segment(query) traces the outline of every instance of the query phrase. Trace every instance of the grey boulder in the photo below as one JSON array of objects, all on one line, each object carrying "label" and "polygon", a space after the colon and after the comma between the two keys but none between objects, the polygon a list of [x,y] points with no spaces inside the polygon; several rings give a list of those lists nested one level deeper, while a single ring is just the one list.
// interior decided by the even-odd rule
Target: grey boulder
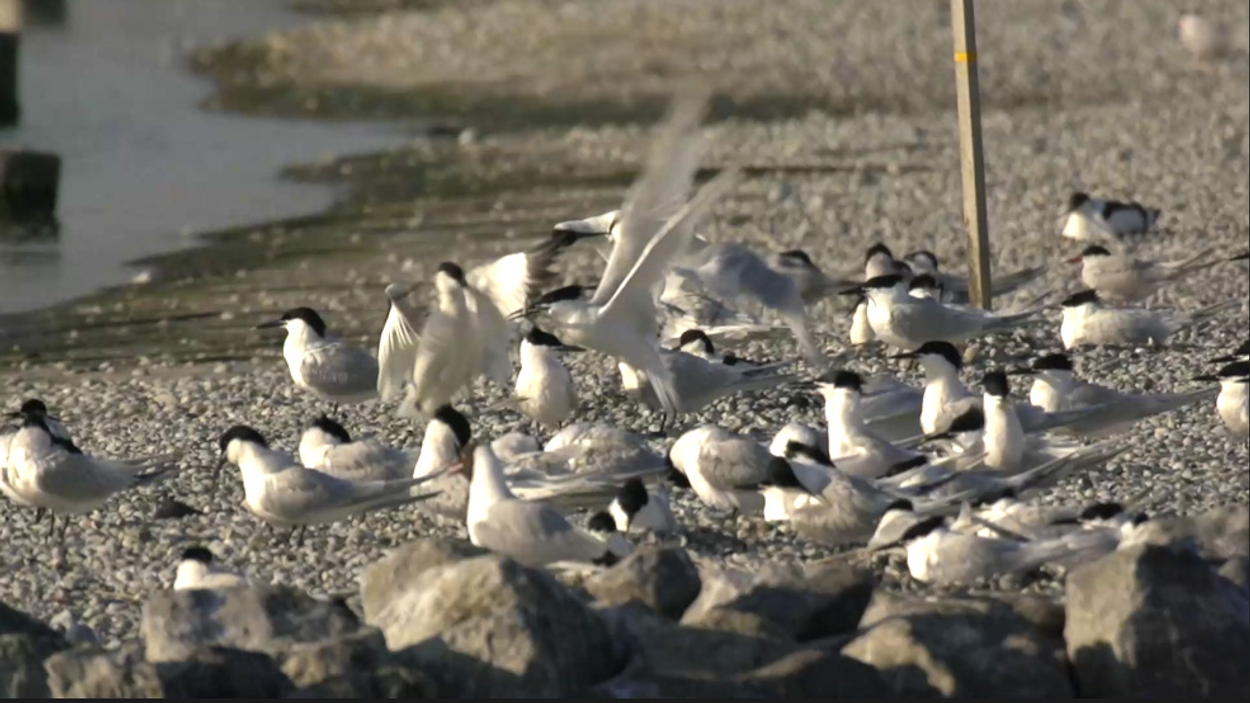
[{"label": "grey boulder", "polygon": [[545,572],[526,568],[511,560],[490,555],[435,566],[419,574],[412,587],[395,597],[369,621],[383,631],[389,648],[406,664],[419,668],[433,678],[441,696],[565,696],[614,677],[625,665],[624,648],[614,639],[605,620]]},{"label": "grey boulder", "polygon": [[691,627],[735,632],[760,636],[784,638],[798,642],[821,639],[854,631],[872,596],[874,581],[871,571],[861,568],[848,568],[844,565],[824,565],[803,570],[771,565],[754,573],[724,571],[706,574],[701,593],[682,618],[682,624]]},{"label": "grey boulder", "polygon": [[1065,637],[1082,696],[1176,696],[1250,697],[1250,607],[1244,591],[1221,576],[1201,557],[1186,549],[1153,545],[1138,545],[1116,552],[1072,572],[1067,579],[1067,614]]},{"label": "grey boulder", "polygon": [[679,619],[688,607],[699,595],[701,584],[699,572],[683,548],[641,547],[622,561],[608,569],[595,572],[584,581],[583,586],[600,604],[611,606],[640,603],[669,618]]},{"label": "grey boulder", "polygon": [[297,643],[311,643],[334,638],[359,630],[360,624],[355,615],[344,604],[317,600],[304,593],[285,587],[253,586],[218,590],[157,591],[146,603],[143,611],[142,632],[146,647],[146,659],[151,662],[181,661],[198,648],[209,646],[221,646],[278,655]]},{"label": "grey boulder", "polygon": [[487,552],[464,541],[442,540],[419,540],[399,547],[383,558],[365,568],[360,576],[362,605],[365,620],[370,622],[396,598],[411,589],[419,588],[417,581],[423,573],[440,566],[483,555]]},{"label": "grey boulder", "polygon": [[278,698],[289,692],[293,687],[273,660],[265,654],[218,647],[203,648],[187,653],[183,661],[155,663],[145,661],[137,644],[117,651],[107,651],[84,647],[59,653],[48,660],[46,666],[51,695],[61,698]]},{"label": "grey boulder", "polygon": [[26,614],[0,603],[0,697],[11,698],[47,697],[48,689],[43,663],[45,659],[68,646],[60,634]]},{"label": "grey boulder", "polygon": [[877,668],[895,695],[963,697],[1071,697],[1073,693],[1068,674],[1062,641],[1044,635],[1035,624],[1016,612],[1010,605],[986,601],[952,601],[923,604],[911,602],[898,609],[901,614],[872,615],[867,628],[843,647],[842,654]]}]

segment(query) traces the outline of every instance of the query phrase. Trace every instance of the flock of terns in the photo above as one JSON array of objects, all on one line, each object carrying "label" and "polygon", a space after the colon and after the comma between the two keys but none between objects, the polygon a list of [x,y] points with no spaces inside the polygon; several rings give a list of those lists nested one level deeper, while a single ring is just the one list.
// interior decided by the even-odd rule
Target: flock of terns
[{"label": "flock of terns", "polygon": [[[320,416],[303,432],[296,455],[271,447],[263,433],[245,425],[232,426],[218,438],[219,459],[240,469],[247,510],[268,525],[303,530],[375,510],[407,505],[466,524],[471,542],[531,566],[610,565],[634,548],[627,534],[680,534],[667,494],[688,489],[713,510],[791,524],[798,533],[823,544],[905,549],[910,574],[923,582],[958,583],[1087,558],[1132,540],[1146,519],[1135,503],[1044,507],[1023,501],[1029,494],[1108,461],[1127,448],[1117,437],[1144,418],[1211,400],[1236,441],[1246,440],[1250,348],[1216,360],[1223,368],[1198,378],[1210,384],[1185,393],[1135,395],[1080,378],[1068,353],[1043,354],[1025,366],[988,371],[977,394],[964,385],[962,342],[1038,323],[1049,295],[1000,315],[969,306],[965,281],[942,271],[936,255],[922,251],[899,260],[881,243],[867,250],[863,274],[826,274],[801,250],[763,255],[743,245],[712,243],[694,234],[714,203],[734,186],[739,171],[729,166],[698,188],[695,177],[706,147],[700,129],[707,96],[678,95],[621,210],[555,225],[553,235],[538,246],[471,268],[443,262],[433,278],[434,298],[424,315],[406,286],[387,287],[390,308],[375,356],[330,334],[319,313],[300,307],[260,326],[285,329],[283,355],[296,386],[334,405],[401,398],[400,415],[425,418],[426,430],[420,449],[389,448],[373,437],[355,438],[330,416]],[[1166,345],[1176,335],[1242,303],[1241,298],[1192,313],[1136,307],[1164,286],[1231,260],[1208,251],[1178,262],[1139,261],[1121,250],[1126,238],[1155,228],[1159,210],[1077,194],[1069,202],[1063,236],[1087,244],[1078,258],[1086,290],[1062,300],[1062,347]],[[178,457],[154,456],[112,462],[84,454],[42,401],[31,399],[10,415],[21,422],[0,433],[0,487],[13,503],[56,518],[94,511],[113,495],[166,477]],[[588,349],[616,360],[624,393],[660,414],[660,432],[724,396],[785,385],[818,391],[824,402],[826,431],[790,422],[767,445],[712,425],[681,432],[665,456],[652,451],[645,437],[608,425],[571,422],[580,404],[575,383],[562,355]],[[847,351],[828,359],[809,330],[808,315],[817,305],[842,299],[853,305],[850,350],[894,349],[892,357],[924,367],[923,389],[887,377],[867,378],[847,366]],[[518,431],[487,442],[474,439],[469,421],[454,405],[479,377],[513,391],[507,403],[553,436],[544,444]],[[583,241],[598,248],[608,263],[594,290],[575,285],[552,289],[556,256]],[[814,375],[801,379],[793,361],[757,363],[718,350],[729,343],[791,335]],[[212,553],[198,545],[183,552],[175,588],[216,588],[246,580],[213,564]],[[999,277],[993,295],[1020,291],[1043,273],[1039,267]],[[1027,403],[1011,398],[1011,379],[1031,378]],[[573,524],[565,510],[592,510],[586,528]],[[514,375],[510,351],[519,335],[520,371]]]}]

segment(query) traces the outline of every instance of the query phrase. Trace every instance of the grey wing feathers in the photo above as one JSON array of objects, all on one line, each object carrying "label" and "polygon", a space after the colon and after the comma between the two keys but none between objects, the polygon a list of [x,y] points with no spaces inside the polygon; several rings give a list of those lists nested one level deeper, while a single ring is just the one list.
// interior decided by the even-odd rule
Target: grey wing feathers
[{"label": "grey wing feathers", "polygon": [[514,500],[505,500],[493,504],[485,521],[474,524],[473,530],[478,542],[490,550],[506,555],[523,564],[534,566],[565,560],[576,561],[591,561],[601,558],[607,550],[606,546],[590,535],[573,527],[559,511],[546,505]]},{"label": "grey wing feathers", "polygon": [[378,364],[376,359],[363,350],[344,343],[337,343],[310,350],[306,353],[301,364],[301,374],[310,385],[325,393],[336,396],[357,395],[376,391],[378,375]]},{"label": "grey wing feathers", "polygon": [[103,499],[108,496],[139,484],[142,476],[133,468],[122,464],[93,459],[84,455],[62,452],[49,457],[39,473],[38,484],[41,491],[54,495],[68,502],[83,503]]},{"label": "grey wing feathers", "polygon": [[384,400],[389,400],[397,396],[406,384],[411,381],[420,336],[413,321],[398,305],[392,303],[379,338],[377,388],[380,395]]},{"label": "grey wing feathers", "polygon": [[633,185],[621,212],[621,228],[606,270],[592,299],[592,304],[605,305],[624,282],[654,236],[682,205],[693,185],[694,177],[705,150],[704,140],[697,138],[697,130],[706,111],[707,95],[701,92],[678,96],[650,149],[643,172]]},{"label": "grey wing feathers", "polygon": [[364,440],[345,445],[339,445],[331,448],[327,451],[324,463],[318,470],[338,478],[353,481],[380,481],[401,479],[412,475],[416,461],[416,457],[407,452],[390,448],[374,440]]},{"label": "grey wing feathers", "polygon": [[772,457],[767,448],[751,440],[739,438],[731,438],[725,440],[704,445],[700,452],[698,463],[702,474],[710,485],[721,489],[750,488],[756,486],[767,478],[767,466]]}]

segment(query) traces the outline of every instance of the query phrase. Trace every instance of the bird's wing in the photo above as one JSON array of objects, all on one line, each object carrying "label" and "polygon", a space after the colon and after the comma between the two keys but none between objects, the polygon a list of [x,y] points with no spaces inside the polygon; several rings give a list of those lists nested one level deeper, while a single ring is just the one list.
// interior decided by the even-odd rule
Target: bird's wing
[{"label": "bird's wing", "polygon": [[[621,211],[620,227],[607,267],[591,300],[592,304],[604,305],[618,293],[657,234],[679,209],[693,186],[695,175],[707,146],[697,131],[706,111],[707,94],[700,92],[680,95],[676,98],[652,145],[642,173],[634,183]],[[686,243],[684,239],[665,258],[666,262],[684,249]],[[654,278],[643,285],[649,294]]]},{"label": "bird's wing", "polygon": [[736,168],[727,168],[702,187],[692,200],[667,221],[647,246],[619,287],[603,306],[601,316],[605,321],[619,316],[623,321],[647,318],[651,329],[655,327],[654,301],[650,292],[651,286],[662,279],[674,256],[682,250],[696,226],[706,214],[711,204],[729,190],[736,181],[739,173]]},{"label": "bird's wing", "polygon": [[466,275],[466,279],[470,286],[488,298],[505,317],[525,309],[529,296],[537,292],[529,280],[529,268],[525,251],[504,256],[470,270]]},{"label": "bird's wing", "polygon": [[1084,338],[1093,343],[1112,345],[1126,344],[1163,343],[1171,336],[1172,331],[1162,319],[1152,312],[1145,310],[1121,309],[1103,309],[1086,317],[1084,321]]},{"label": "bird's wing", "polygon": [[557,510],[547,505],[516,500],[503,500],[492,505],[484,521],[474,523],[473,531],[478,542],[492,551],[503,554],[527,565],[541,565],[557,561],[591,561],[601,558],[607,550],[604,544],[589,534],[576,528]]},{"label": "bird's wing", "polygon": [[451,316],[435,307],[427,318],[421,332],[421,342],[415,358],[413,377],[415,387],[415,399],[423,406],[430,404],[440,405],[448,401],[455,392],[472,381],[476,373],[475,359],[463,349],[463,332]]},{"label": "bird's wing", "polygon": [[59,449],[55,449],[40,459],[36,475],[36,485],[40,491],[56,497],[68,503],[85,503],[102,499],[136,484],[136,472],[122,464],[94,459],[82,454],[75,454]]},{"label": "bird's wing", "polygon": [[487,295],[470,287],[466,292],[466,300],[473,323],[473,332],[477,349],[481,355],[479,372],[499,384],[506,386],[510,384],[513,369],[508,352],[510,345],[511,329],[499,309]]},{"label": "bird's wing", "polygon": [[697,464],[700,472],[708,484],[719,489],[749,488],[757,485],[768,478],[767,466],[772,457],[767,448],[751,440],[736,437],[704,443],[700,451]]},{"label": "bird's wing", "polygon": [[411,457],[405,452],[387,447],[376,440],[361,440],[347,444],[336,445],[326,452],[324,463],[319,470],[341,479],[352,481],[375,481],[399,479],[412,475],[416,457]]},{"label": "bird's wing", "polygon": [[357,395],[377,390],[379,365],[375,358],[363,350],[343,342],[335,342],[308,350],[302,358],[300,372],[306,382],[321,391],[333,395]]},{"label": "bird's wing", "polygon": [[377,389],[382,399],[389,400],[395,397],[411,379],[420,337],[414,322],[400,306],[392,302],[385,322],[379,338],[377,363],[379,368],[377,379]]},{"label": "bird's wing", "polygon": [[358,482],[344,480],[320,471],[292,466],[270,477],[265,497],[261,502],[268,512],[280,515],[309,518],[347,514],[389,496],[399,497],[410,493],[407,481],[387,482],[376,481]]}]

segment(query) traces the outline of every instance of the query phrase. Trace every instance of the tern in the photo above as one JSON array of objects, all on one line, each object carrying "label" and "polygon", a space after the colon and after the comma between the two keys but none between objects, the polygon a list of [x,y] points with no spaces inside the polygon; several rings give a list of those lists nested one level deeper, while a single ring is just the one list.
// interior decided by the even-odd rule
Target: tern
[{"label": "tern", "polygon": [[570,350],[559,339],[533,325],[521,342],[520,351],[521,367],[516,379],[515,394],[521,412],[527,417],[549,430],[556,430],[571,417],[578,405],[577,393],[571,373],[558,356],[559,352]]},{"label": "tern", "polygon": [[634,545],[627,538],[612,515],[605,511],[600,511],[591,516],[587,522],[587,531],[603,542],[615,559],[622,559],[634,551]]},{"label": "tern", "polygon": [[527,314],[541,316],[550,322],[544,326],[568,343],[599,351],[644,372],[666,413],[677,415],[680,401],[673,386],[674,381],[660,359],[654,288],[661,283],[673,257],[684,251],[694,228],[713,201],[728,189],[736,176],[735,169],[724,170],[683,206],[678,206],[694,184],[694,177],[704,149],[697,130],[705,108],[705,99],[684,97],[678,100],[625,204],[608,265],[590,301],[562,300],[532,307]]},{"label": "tern", "polygon": [[818,388],[825,401],[825,415],[828,426],[828,442],[829,454],[845,474],[869,479],[876,478],[925,463],[925,456],[921,453],[895,446],[866,427],[862,409],[863,381],[859,374],[845,370],[835,373],[830,382],[819,382]]},{"label": "tern", "polygon": [[816,266],[809,254],[801,250],[796,249],[769,255],[767,263],[775,270],[789,277],[797,287],[799,294],[806,305],[813,305],[842,289],[856,285],[859,281],[853,280],[849,277],[829,276]]},{"label": "tern", "polygon": [[858,288],[842,294],[867,295],[867,317],[875,337],[893,346],[906,350],[914,350],[927,341],[961,342],[981,335],[1013,329],[1030,323],[1039,310],[1001,316],[977,309],[952,307],[931,299],[912,296],[908,293],[906,280],[897,274],[870,279]]},{"label": "tern", "polygon": [[1125,431],[1142,419],[1214,398],[1216,393],[1213,389],[1171,394],[1133,394],[1120,391],[1078,378],[1070,357],[1065,354],[1049,354],[1035,360],[1030,369],[1018,369],[1011,371],[1011,375],[1032,375],[1034,380],[1030,390],[1029,399],[1032,404],[1052,413],[1085,409],[1094,409],[1088,416],[1066,428],[1084,437],[1105,437]]},{"label": "tern", "polygon": [[427,481],[429,477],[382,481],[353,482],[302,466],[289,454],[270,448],[262,434],[247,426],[235,425],[219,437],[220,460],[217,471],[227,462],[236,465],[242,474],[246,506],[251,513],[271,526],[293,527],[301,543],[307,526],[336,522],[364,512],[392,508],[428,499],[433,494],[418,494],[412,489]]},{"label": "tern", "polygon": [[[948,432],[955,421],[970,412],[982,410],[982,398],[972,393],[958,376],[963,367],[963,360],[954,346],[945,342],[927,342],[914,352],[894,355],[893,359],[918,359],[925,370],[926,382],[920,423],[923,431],[929,435]],[[1014,410],[1026,435],[1058,429],[1083,428],[1091,432],[1091,417],[1110,409],[1097,403],[1083,403],[1069,407],[1058,405],[1044,405],[1031,398],[1030,403],[1015,404]]]},{"label": "tern", "polygon": [[548,505],[518,499],[509,489],[504,477],[502,465],[487,445],[475,446],[459,463],[452,465],[451,471],[466,476],[469,481],[469,501],[466,521],[471,542],[475,545],[513,559],[525,566],[537,567],[561,561],[582,562],[610,565],[616,561],[616,556],[603,540],[571,524],[562,512]]},{"label": "tern", "polygon": [[349,344],[327,332],[327,325],[316,311],[306,306],[286,311],[279,319],[259,324],[255,329],[284,328],[287,334],[283,346],[283,355],[295,386],[310,392],[319,398],[338,404],[349,404],[363,402],[377,398],[378,362],[366,350]]},{"label": "tern", "polygon": [[815,368],[823,369],[829,361],[820,351],[809,330],[804,300],[796,280],[772,267],[753,250],[741,244],[703,244],[693,240],[680,266],[674,269],[677,274],[695,279],[706,290],[719,299],[732,301],[742,299],[751,300],[776,313],[791,330],[802,354]]},{"label": "tern", "polygon": [[[757,367],[742,365],[727,365],[707,361],[698,356],[679,351],[660,350],[660,365],[671,379],[677,405],[675,413],[665,412],[661,425],[661,433],[680,414],[696,412],[716,400],[732,394],[773,388],[794,380],[796,376],[782,371],[793,362],[781,362]],[[655,410],[664,410],[654,384],[649,374],[620,361],[618,365],[625,394]]]},{"label": "tern", "polygon": [[1130,235],[1144,234],[1154,228],[1161,214],[1161,210],[1148,208],[1136,202],[1124,202],[1094,198],[1083,192],[1075,192],[1069,198],[1065,224],[1062,233],[1063,237],[1080,241],[1119,241]]},{"label": "tern", "polygon": [[[501,317],[508,318],[524,310],[556,277],[551,268],[559,253],[587,235],[569,231],[557,231],[541,242],[524,251],[506,255],[462,272],[461,288],[476,293],[470,297],[471,308],[479,308],[488,300]],[[417,329],[416,316],[406,300],[412,291],[411,287],[391,283],[385,291],[392,304],[380,338],[378,360],[380,368],[378,390],[384,400],[394,398],[413,378],[421,336]],[[491,327],[480,330],[492,343],[506,339],[504,329],[489,311],[484,310],[472,317],[478,324],[491,323]],[[493,373],[492,363],[501,369],[507,354],[489,356],[491,350],[487,350],[486,373]],[[440,290],[438,301],[442,315],[450,314],[454,306]],[[468,334],[462,334],[461,340],[468,339]]]},{"label": "tern", "polygon": [[1233,299],[1190,313],[1166,310],[1155,311],[1138,308],[1105,308],[1097,291],[1084,290],[1062,300],[1063,316],[1060,333],[1065,349],[1069,350],[1082,346],[1165,346],[1176,334],[1212,319],[1223,311],[1243,303],[1245,299]]},{"label": "tern", "polygon": [[653,532],[659,535],[667,535],[677,532],[678,526],[667,497],[654,490],[648,491],[641,479],[634,478],[625,483],[618,494],[609,505],[607,511],[614,521],[616,529],[623,533],[638,532]]},{"label": "tern", "polygon": [[945,517],[937,516],[919,521],[905,531],[900,542],[906,547],[908,569],[912,577],[921,582],[954,585],[972,585],[981,580],[1007,574],[1028,571],[1053,562],[1070,559],[1086,550],[1097,548],[1106,542],[1098,533],[1088,533],[1070,538],[1025,542],[963,534],[948,528]]},{"label": "tern", "polygon": [[6,487],[20,504],[46,510],[51,514],[52,526],[49,535],[54,534],[56,515],[67,515],[60,534],[62,541],[69,522],[68,516],[88,513],[100,507],[115,494],[150,483],[164,476],[173,467],[142,468],[121,462],[99,459],[86,455],[69,440],[52,433],[43,417],[36,413],[23,415],[22,427],[9,439]]},{"label": "tern", "polygon": [[749,361],[728,353],[718,353],[710,336],[702,329],[693,328],[685,331],[681,334],[673,351],[681,351],[701,358],[706,361],[729,366],[743,365],[753,367],[761,366],[761,364]]},{"label": "tern", "polygon": [[196,545],[185,549],[181,555],[173,585],[173,590],[225,589],[248,585],[249,580],[238,574],[233,573],[214,565],[214,556],[208,548]]},{"label": "tern", "polygon": [[768,466],[771,455],[766,447],[748,438],[739,436],[716,426],[704,425],[684,433],[670,448],[668,456],[672,466],[688,480],[691,488],[704,503],[717,510],[730,510],[743,513],[759,513],[764,508],[764,499],[758,491],[759,485],[769,479]]},{"label": "tern", "polygon": [[436,304],[427,317],[420,333],[420,343],[415,354],[408,393],[400,409],[401,417],[412,417],[419,413],[428,418],[438,408],[450,403],[457,393],[481,374],[503,387],[511,383],[512,366],[508,356],[510,328],[494,302],[469,284],[461,267],[453,262],[442,262],[435,276]]},{"label": "tern", "polygon": [[1177,282],[1193,274],[1219,264],[1224,260],[1203,261],[1214,250],[1208,249],[1184,260],[1159,263],[1135,259],[1124,255],[1113,254],[1104,246],[1095,244],[1085,248],[1079,256],[1072,258],[1069,263],[1082,263],[1081,279],[1085,286],[1096,291],[1100,298],[1116,302],[1133,303],[1146,300],[1165,285]]},{"label": "tern", "polygon": [[[922,276],[928,276],[936,283],[936,287],[941,293],[940,302],[965,305],[970,303],[968,280],[966,276],[959,276],[941,271],[938,257],[930,251],[922,250],[907,254],[903,260],[910,266],[915,275],[913,281]],[[1042,276],[1046,272],[1046,267],[1031,267],[1001,275],[995,274],[992,281],[991,296],[995,298],[1015,292]]]},{"label": "tern", "polygon": [[357,482],[398,480],[412,476],[418,453],[413,451],[387,447],[375,438],[370,437],[354,440],[341,424],[323,415],[314,420],[302,434],[298,450],[299,461],[305,468],[314,469],[341,479]]},{"label": "tern", "polygon": [[1199,376],[1196,380],[1220,382],[1220,391],[1216,402],[1217,412],[1231,433],[1241,439],[1246,439],[1250,434],[1250,416],[1248,416],[1248,399],[1250,399],[1250,361],[1242,360],[1226,365],[1214,376]]}]

